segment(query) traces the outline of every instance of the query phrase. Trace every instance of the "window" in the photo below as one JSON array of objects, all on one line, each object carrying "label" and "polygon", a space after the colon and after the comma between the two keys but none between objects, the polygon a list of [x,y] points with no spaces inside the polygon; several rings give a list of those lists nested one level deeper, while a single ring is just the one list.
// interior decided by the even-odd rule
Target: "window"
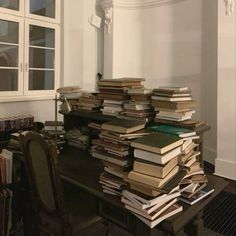
[{"label": "window", "polygon": [[60,30],[59,17],[60,5],[59,0],[0,0],[0,101],[10,100],[25,99],[34,97],[54,95],[55,90],[59,85],[60,75],[59,71],[60,55]]}]

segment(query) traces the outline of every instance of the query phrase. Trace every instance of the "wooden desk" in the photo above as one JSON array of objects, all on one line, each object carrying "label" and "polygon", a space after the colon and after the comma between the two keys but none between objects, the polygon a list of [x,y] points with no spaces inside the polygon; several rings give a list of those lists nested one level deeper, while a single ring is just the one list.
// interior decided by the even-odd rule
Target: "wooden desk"
[{"label": "wooden desk", "polygon": [[204,207],[224,189],[227,184],[227,182],[220,178],[213,176],[209,176],[209,185],[213,186],[215,189],[214,193],[207,198],[192,206],[181,203],[184,207],[184,211],[164,221],[154,228],[151,229],[125,209],[119,198],[111,196],[102,192],[101,186],[98,182],[100,174],[103,170],[102,164],[94,158],[90,156],[88,152],[81,151],[75,148],[69,147],[63,151],[63,153],[59,155],[59,163],[61,175],[63,179],[72,183],[96,197],[98,202],[98,214],[121,227],[136,236],[143,236],[148,235],[152,236],[169,234],[174,235],[184,228],[187,232],[191,232],[191,235],[202,235],[203,225],[201,218],[201,215]]}]

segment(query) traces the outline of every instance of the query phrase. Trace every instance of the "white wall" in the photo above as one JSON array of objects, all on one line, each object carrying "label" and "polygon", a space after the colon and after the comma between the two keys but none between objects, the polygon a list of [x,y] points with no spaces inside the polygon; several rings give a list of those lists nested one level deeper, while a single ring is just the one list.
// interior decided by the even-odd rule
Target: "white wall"
[{"label": "white wall", "polygon": [[227,17],[225,14],[225,9],[224,2],[219,0],[218,3],[218,95],[217,102],[218,106],[217,117],[217,154],[215,174],[236,180],[236,112],[236,108],[235,104],[236,100],[236,45],[235,41],[236,35],[236,16],[235,12]]},{"label": "white wall", "polygon": [[163,5],[155,5],[154,3],[159,1],[153,1],[153,6],[143,7],[135,7],[131,8],[116,6],[113,7],[113,18],[112,31],[110,35],[105,35],[105,50],[104,77],[111,78],[130,76],[142,77],[146,78],[145,86],[149,88],[154,88],[163,85],[182,85],[189,86],[195,99],[199,102],[195,118],[202,119],[208,121],[212,129],[206,134],[204,146],[204,159],[214,163],[216,156],[217,140],[216,135],[217,105],[216,101],[217,97],[217,1],[207,0],[187,0],[185,1],[170,1]]},{"label": "white wall", "polygon": [[102,15],[102,11],[98,8],[99,1],[93,0],[63,0],[64,10],[64,15],[62,35],[64,44],[62,45],[64,46],[62,54],[62,64],[64,68],[62,73],[63,81],[63,85],[78,85],[85,90],[93,91],[96,87],[96,76],[98,72],[102,73],[103,58],[101,53],[104,53],[101,49],[103,42],[103,29],[98,29],[90,24],[89,20],[93,14]]}]

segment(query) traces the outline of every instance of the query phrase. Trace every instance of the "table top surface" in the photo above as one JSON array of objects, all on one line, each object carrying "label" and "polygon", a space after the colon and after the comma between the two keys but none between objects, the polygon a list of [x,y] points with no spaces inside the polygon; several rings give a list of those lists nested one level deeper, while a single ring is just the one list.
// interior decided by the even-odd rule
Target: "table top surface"
[{"label": "table top surface", "polygon": [[[103,193],[102,190],[101,184],[99,184],[99,177],[103,170],[103,166],[101,162],[95,158],[94,158],[86,151],[82,151],[76,148],[72,147],[68,147],[58,156],[60,173],[63,179],[65,179],[91,194],[102,200],[107,202],[120,208],[126,210],[120,200],[120,198]],[[177,232],[181,229],[192,219],[214,198],[227,186],[227,182],[221,178],[214,176],[208,176],[208,185],[212,186],[215,190],[210,196],[191,206],[180,202],[181,205],[183,205],[184,209],[181,213],[171,217],[165,220],[157,226],[161,228],[172,233]]]}]

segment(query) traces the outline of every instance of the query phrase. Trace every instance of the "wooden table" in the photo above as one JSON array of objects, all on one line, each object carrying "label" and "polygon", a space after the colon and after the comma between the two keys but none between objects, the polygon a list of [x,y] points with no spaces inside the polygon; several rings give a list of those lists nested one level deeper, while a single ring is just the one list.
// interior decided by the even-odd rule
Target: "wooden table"
[{"label": "wooden table", "polygon": [[98,204],[98,214],[121,227],[136,236],[143,236],[148,235],[152,236],[169,234],[174,235],[183,229],[190,235],[202,235],[203,223],[201,218],[204,207],[224,189],[227,184],[227,182],[220,178],[215,176],[208,176],[209,184],[216,190],[209,197],[192,206],[182,203],[184,210],[180,213],[165,220],[155,227],[156,228],[151,229],[125,209],[119,198],[111,196],[102,192],[101,186],[98,182],[100,174],[103,170],[103,166],[100,162],[91,156],[88,152],[82,151],[72,147],[67,147],[64,152],[58,156],[60,171],[62,179],[74,184],[88,193],[96,197]]}]

